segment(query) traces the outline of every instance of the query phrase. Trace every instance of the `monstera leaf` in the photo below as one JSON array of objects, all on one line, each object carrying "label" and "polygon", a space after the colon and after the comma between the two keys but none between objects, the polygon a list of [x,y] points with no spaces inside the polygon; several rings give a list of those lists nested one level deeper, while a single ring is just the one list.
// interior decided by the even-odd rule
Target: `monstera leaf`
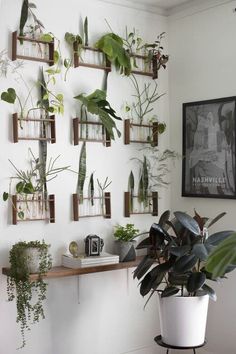
[{"label": "monstera leaf", "polygon": [[117,129],[116,124],[113,119],[121,120],[121,118],[117,116],[116,115],[115,110],[111,107],[109,103],[106,99],[106,95],[105,91],[96,89],[92,94],[86,96],[83,94],[81,94],[75,97],[74,98],[79,100],[86,108],[89,113],[94,114],[98,116],[102,122],[105,128],[109,134],[112,139],[115,139],[113,131],[113,129],[115,129],[117,133],[117,134],[119,138],[121,134],[119,130]]}]

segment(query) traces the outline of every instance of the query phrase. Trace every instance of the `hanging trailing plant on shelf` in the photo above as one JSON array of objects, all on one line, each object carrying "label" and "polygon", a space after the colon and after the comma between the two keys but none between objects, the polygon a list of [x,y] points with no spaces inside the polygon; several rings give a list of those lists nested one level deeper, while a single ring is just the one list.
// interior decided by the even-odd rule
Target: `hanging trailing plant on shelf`
[{"label": "hanging trailing plant on shelf", "polygon": [[119,138],[121,134],[119,130],[117,129],[116,124],[113,118],[117,120],[121,120],[121,118],[117,116],[115,110],[111,107],[110,103],[106,100],[106,92],[102,90],[97,89],[91,94],[87,96],[83,94],[74,97],[74,98],[79,100],[82,104],[83,107],[90,113],[98,116],[108,133],[111,138],[112,139],[116,139],[115,138],[113,130],[114,128]]},{"label": "hanging trailing plant on shelf", "polygon": [[[12,246],[9,259],[10,263],[10,270],[7,279],[7,289],[8,301],[16,300],[17,316],[16,321],[20,326],[22,341],[21,348],[25,347],[26,343],[25,333],[30,329],[30,325],[36,323],[45,318],[43,304],[46,298],[47,284],[43,279],[43,277],[52,265],[52,258],[48,251],[50,245],[46,244],[44,241],[33,241],[27,242],[23,241],[19,242]],[[30,279],[30,273],[37,272],[39,276],[34,280]]]}]

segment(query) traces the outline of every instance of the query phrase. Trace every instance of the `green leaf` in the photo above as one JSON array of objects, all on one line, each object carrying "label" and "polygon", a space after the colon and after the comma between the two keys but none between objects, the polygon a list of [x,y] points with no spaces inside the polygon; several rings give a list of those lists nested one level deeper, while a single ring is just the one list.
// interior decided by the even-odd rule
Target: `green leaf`
[{"label": "green leaf", "polygon": [[7,201],[9,196],[9,193],[5,192],[3,192],[3,201]]},{"label": "green leaf", "polygon": [[158,123],[158,133],[160,134],[164,133],[164,132],[166,129],[166,124],[164,123]]},{"label": "green leaf", "polygon": [[85,46],[88,46],[88,19],[86,15],[84,23],[84,40]]},{"label": "green leaf", "polygon": [[58,63],[60,56],[58,51],[56,50],[54,50],[54,55],[53,56],[54,60],[54,64]]},{"label": "green leaf", "polygon": [[216,246],[221,242],[226,239],[234,233],[234,231],[230,230],[226,230],[228,231],[222,231],[212,234],[214,235],[209,236],[205,243],[208,244]]},{"label": "green leaf", "polygon": [[90,200],[92,207],[94,204],[94,174],[92,173],[90,177],[89,184],[89,195],[91,199]]},{"label": "green leaf", "polygon": [[235,265],[236,263],[236,233],[234,233],[229,236],[216,247],[209,256],[206,265],[206,270],[211,273],[212,273],[214,279],[215,278],[224,275],[226,270],[228,266],[232,264]]},{"label": "green leaf", "polygon": [[147,208],[148,204],[148,195],[149,179],[148,172],[147,159],[145,155],[144,158],[142,170],[143,180],[143,198],[144,204]]},{"label": "green leaf", "polygon": [[136,268],[134,272],[133,276],[134,280],[136,277],[138,280],[142,278],[150,268],[153,264],[155,260],[149,256],[148,255],[144,257]]},{"label": "green leaf", "polygon": [[22,221],[24,218],[24,213],[25,212],[21,211],[19,213],[18,211],[18,216]]},{"label": "green leaf", "polygon": [[83,191],[86,175],[86,144],[84,141],[83,143],[80,154],[79,165],[79,170],[77,188],[77,193],[79,196],[79,203],[83,204]]},{"label": "green leaf", "polygon": [[25,183],[23,182],[18,182],[16,185],[16,192],[20,194],[21,193],[23,192],[24,187]]},{"label": "green leaf", "polygon": [[139,180],[138,191],[138,199],[139,203],[142,203],[144,200],[144,190],[143,181],[143,177],[142,173]]},{"label": "green leaf", "polygon": [[186,285],[188,280],[189,275],[188,273],[184,274],[180,274],[172,272],[169,272],[168,276],[168,280],[170,283],[170,284],[178,286]]},{"label": "green leaf", "polygon": [[[23,0],[23,2],[21,10],[20,24],[19,31],[19,35],[22,36],[25,34],[23,32],[24,28],[24,27],[28,18],[28,6],[29,8],[28,0]],[[23,42],[24,41],[21,41],[21,45]]]},{"label": "green leaf", "polygon": [[181,273],[187,272],[188,271],[192,269],[198,260],[196,256],[192,254],[193,255],[185,255],[178,259],[175,264],[173,268],[174,272]]},{"label": "green leaf", "polygon": [[194,272],[189,276],[186,288],[189,293],[193,293],[195,292],[202,287],[206,280],[206,275],[204,273],[200,272]]},{"label": "green leaf", "polygon": [[215,217],[215,218],[211,220],[211,219],[208,220],[204,226],[208,228],[210,227],[218,221],[227,214],[225,213],[227,212],[223,212],[221,213]]},{"label": "green leaf", "polygon": [[204,261],[206,260],[208,256],[208,252],[205,246],[201,243],[198,243],[193,246],[192,252],[196,257],[200,259],[200,261]]},{"label": "green leaf", "polygon": [[43,41],[48,42],[49,43],[53,41],[53,36],[51,34],[47,33],[42,35],[41,35],[40,39]]},{"label": "green leaf", "polygon": [[170,248],[169,252],[174,255],[178,257],[181,257],[190,251],[191,247],[190,245],[182,245],[184,246],[172,247]]},{"label": "green leaf", "polygon": [[186,228],[191,232],[196,235],[199,235],[200,233],[200,229],[198,223],[192,217],[187,214],[186,213],[177,211],[178,212],[174,212],[174,214],[178,221]]},{"label": "green leaf", "polygon": [[133,212],[133,208],[134,196],[134,176],[132,171],[131,171],[129,176],[128,185],[128,190],[130,193],[130,211]]},{"label": "green leaf", "polygon": [[150,248],[151,246],[150,238],[149,237],[145,239],[140,242],[136,248],[137,249],[141,249]]},{"label": "green leaf", "polygon": [[2,92],[1,96],[1,100],[2,100],[8,103],[13,104],[15,103],[16,97],[16,93],[14,89],[15,88],[8,88],[7,91]]},{"label": "green leaf", "polygon": [[166,223],[166,221],[168,221],[170,216],[170,212],[171,211],[167,210],[165,212],[164,211],[160,217],[159,221],[159,225],[162,227],[164,227]]},{"label": "green leaf", "polygon": [[206,284],[205,283],[202,287],[202,288],[206,294],[208,294],[210,298],[214,301],[218,300],[217,299],[216,293],[215,292],[211,287]]},{"label": "green leaf", "polygon": [[161,296],[162,298],[172,296],[178,293],[179,292],[179,288],[172,286],[168,286],[170,287],[166,287],[164,291],[161,294]]}]

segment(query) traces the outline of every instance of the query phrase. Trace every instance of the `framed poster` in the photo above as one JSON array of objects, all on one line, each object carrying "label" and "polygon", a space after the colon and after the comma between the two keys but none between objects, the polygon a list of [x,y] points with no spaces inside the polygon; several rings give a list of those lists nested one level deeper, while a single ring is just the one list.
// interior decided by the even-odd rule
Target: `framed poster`
[{"label": "framed poster", "polygon": [[183,105],[183,155],[182,178],[182,196],[189,197],[196,197],[219,198],[236,199],[235,162],[235,151],[236,107],[236,97],[223,98],[204,101],[185,103]]}]

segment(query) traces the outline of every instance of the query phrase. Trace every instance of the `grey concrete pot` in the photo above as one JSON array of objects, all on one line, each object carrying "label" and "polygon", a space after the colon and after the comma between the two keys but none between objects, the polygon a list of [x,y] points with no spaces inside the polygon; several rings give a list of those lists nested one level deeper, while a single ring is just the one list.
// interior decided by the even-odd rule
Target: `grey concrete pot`
[{"label": "grey concrete pot", "polygon": [[133,261],[136,259],[136,250],[135,252],[136,241],[122,241],[118,240],[114,242],[116,243],[117,254],[119,254],[120,259],[119,257],[120,262],[124,262]]}]

